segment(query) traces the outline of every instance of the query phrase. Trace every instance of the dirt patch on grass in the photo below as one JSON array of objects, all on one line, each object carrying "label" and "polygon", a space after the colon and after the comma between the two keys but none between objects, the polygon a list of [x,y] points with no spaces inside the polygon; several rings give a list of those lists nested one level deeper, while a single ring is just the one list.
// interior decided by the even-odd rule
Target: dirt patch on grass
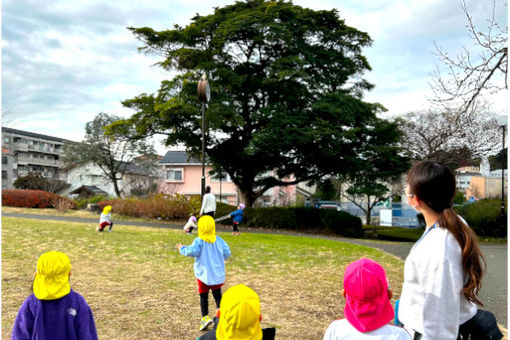
[{"label": "dirt patch on grass", "polygon": [[[2,227],[2,338],[9,338],[16,314],[23,301],[30,294],[36,260],[44,251],[59,250],[68,254],[72,263],[71,287],[85,297],[93,312],[100,339],[192,339],[202,334],[198,329],[200,318],[199,297],[193,272],[193,259],[178,255],[176,243],[190,244],[194,238],[176,230],[153,228],[138,228],[117,224],[113,233],[96,233],[93,224],[29,220],[4,217]],[[280,235],[246,234],[235,238],[228,234],[220,234],[231,247],[232,257],[226,262],[227,276],[223,291],[236,284],[243,283],[253,288],[260,295],[263,318],[262,327],[277,327],[277,339],[321,339],[331,321],[343,317],[343,299],[341,295],[342,276],[346,265],[363,256],[375,259],[386,268],[395,296],[399,296],[403,274],[403,261],[371,248],[326,240]],[[209,296],[210,315],[215,311],[214,300]]]}]

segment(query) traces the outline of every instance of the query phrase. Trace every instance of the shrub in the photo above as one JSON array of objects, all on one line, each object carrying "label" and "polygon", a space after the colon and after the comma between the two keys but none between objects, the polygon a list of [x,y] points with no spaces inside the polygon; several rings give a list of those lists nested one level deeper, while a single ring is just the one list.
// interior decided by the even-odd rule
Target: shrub
[{"label": "shrub", "polygon": [[107,197],[103,195],[96,195],[91,197],[80,199],[77,200],[77,205],[78,209],[84,209],[86,208],[88,204],[95,204],[102,201],[107,200]]},{"label": "shrub", "polygon": [[61,212],[65,212],[76,207],[77,206],[75,202],[71,200],[64,197],[56,197],[51,199],[51,204],[57,211]]},{"label": "shrub", "polygon": [[111,205],[113,212],[120,215],[136,217],[157,218],[171,219],[186,218],[193,212],[193,198],[189,198],[183,195],[175,194],[177,195],[172,196],[164,194],[158,194],[145,199],[127,198],[129,199],[119,199],[97,202],[101,210],[107,205]]},{"label": "shrub", "polygon": [[[304,231],[327,231],[347,237],[359,237],[363,236],[362,224],[359,218],[345,212],[341,212],[332,210],[324,210],[313,208],[296,207],[296,208],[271,207],[269,208],[246,208],[244,214],[243,225],[250,227],[251,226],[267,228],[286,229]],[[231,205],[232,211],[236,209]]]},{"label": "shrub", "polygon": [[[507,235],[506,223],[503,223],[504,221],[500,221],[501,207],[501,199],[484,199],[479,201],[456,207],[454,208],[460,216],[462,216],[478,236],[485,236],[506,237]],[[505,220],[506,222],[506,208],[505,210]]]},{"label": "shrub", "polygon": [[54,208],[52,202],[59,200],[67,201],[69,203],[66,203],[70,209],[76,209],[76,203],[69,199],[61,196],[54,193],[49,192],[40,190],[2,190],[2,205],[5,206],[21,207],[30,208]]}]

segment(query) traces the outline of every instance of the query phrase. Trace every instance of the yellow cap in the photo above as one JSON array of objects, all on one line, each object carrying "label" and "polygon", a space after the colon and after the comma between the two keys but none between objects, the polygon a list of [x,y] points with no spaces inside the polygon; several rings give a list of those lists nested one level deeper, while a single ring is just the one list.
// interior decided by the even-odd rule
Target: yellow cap
[{"label": "yellow cap", "polygon": [[111,205],[106,205],[108,206],[105,206],[103,210],[103,214],[106,214],[104,215],[108,214],[111,210],[112,209]]},{"label": "yellow cap", "polygon": [[260,301],[258,295],[250,288],[242,284],[240,284],[230,288],[223,294],[220,305],[220,316],[216,332],[216,338],[223,340],[258,340],[262,339],[262,332],[260,324]]},{"label": "yellow cap", "polygon": [[40,300],[56,300],[70,293],[69,275],[71,268],[71,264],[67,255],[63,253],[55,251],[51,251],[41,255],[37,262],[37,270],[33,286],[33,290],[36,297]]},{"label": "yellow cap", "polygon": [[203,215],[198,221],[198,237],[203,240],[209,243],[214,243],[216,239],[215,232],[215,222],[214,220],[211,216],[207,215]]}]

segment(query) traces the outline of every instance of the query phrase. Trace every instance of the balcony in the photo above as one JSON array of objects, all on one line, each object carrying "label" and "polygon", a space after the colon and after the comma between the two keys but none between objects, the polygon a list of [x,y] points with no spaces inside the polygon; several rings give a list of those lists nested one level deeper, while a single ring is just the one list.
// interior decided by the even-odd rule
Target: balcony
[{"label": "balcony", "polygon": [[20,164],[31,164],[44,166],[61,167],[63,166],[63,162],[59,160],[55,160],[39,158],[29,157],[20,156],[18,157],[17,158],[17,162]]}]

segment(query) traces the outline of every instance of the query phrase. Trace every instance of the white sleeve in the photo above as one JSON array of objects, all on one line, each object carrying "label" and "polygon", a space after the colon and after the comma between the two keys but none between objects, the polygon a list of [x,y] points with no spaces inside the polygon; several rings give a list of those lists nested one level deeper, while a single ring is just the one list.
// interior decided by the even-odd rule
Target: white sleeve
[{"label": "white sleeve", "polygon": [[207,196],[205,194],[203,197],[200,213],[198,214],[202,215],[204,211],[205,203],[206,205],[206,200]]},{"label": "white sleeve", "polygon": [[423,319],[424,334],[422,334],[422,340],[449,339],[455,340],[457,337],[459,322],[460,297],[459,290],[462,286],[462,275],[458,275],[458,271],[448,258],[439,263],[433,261],[425,263],[428,268],[421,269],[428,274],[423,276],[422,286],[424,290]]}]

